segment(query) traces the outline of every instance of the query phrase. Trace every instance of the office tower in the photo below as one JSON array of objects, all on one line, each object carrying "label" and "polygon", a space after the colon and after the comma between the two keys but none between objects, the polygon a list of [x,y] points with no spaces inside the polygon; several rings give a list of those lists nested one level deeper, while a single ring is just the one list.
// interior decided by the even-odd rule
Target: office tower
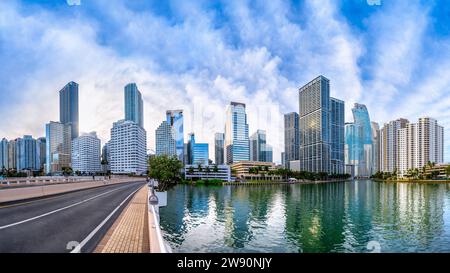
[{"label": "office tower", "polygon": [[183,114],[183,110],[170,110],[166,111],[166,120],[169,125],[173,128],[175,142],[176,148],[176,154],[179,160],[183,162],[184,160],[184,132],[183,125],[184,121]]},{"label": "office tower", "polygon": [[144,123],[143,116],[143,100],[141,92],[138,89],[136,83],[130,83],[125,86],[124,91],[125,113],[125,120],[132,121],[136,123],[142,128]]},{"label": "office tower", "polygon": [[36,165],[38,170],[44,169],[46,161],[46,139],[45,137],[41,137],[37,139],[36,153],[37,163]]},{"label": "office tower", "polygon": [[189,136],[188,147],[188,154],[189,160],[187,164],[194,165],[199,165],[197,164],[205,165],[209,165],[209,145],[206,143],[196,143],[195,138],[195,134],[190,132]]},{"label": "office tower", "polygon": [[299,119],[299,115],[295,112],[290,112],[292,113],[285,114],[284,117],[284,158],[281,160],[285,163],[282,165],[286,168],[289,168],[289,162],[292,161],[299,160],[300,140]]},{"label": "office tower", "polygon": [[16,140],[10,140],[8,144],[8,169],[16,169]]},{"label": "office tower", "polygon": [[323,76],[319,76],[304,86],[299,89],[299,117],[300,139],[300,151],[299,155],[300,165],[300,170],[317,173],[322,172],[330,173],[330,120],[330,87],[329,80]]},{"label": "office tower", "polygon": [[357,177],[370,177],[374,172],[374,166],[373,141],[372,126],[367,108],[362,104],[355,103],[355,104],[352,110],[354,122],[346,125],[346,164],[354,167],[354,175]]},{"label": "office tower", "polygon": [[250,157],[249,136],[249,127],[247,121],[246,109],[246,105],[242,103],[235,102],[231,102],[227,109],[226,113],[225,136],[225,160],[227,164],[232,164],[241,161],[249,161]]},{"label": "office tower", "polygon": [[139,175],[147,173],[147,145],[146,138],[147,140],[146,131],[139,124],[129,120],[121,120],[114,123],[111,132],[110,148],[111,150],[111,172],[115,174],[129,174],[133,173]]},{"label": "office tower", "polygon": [[289,166],[287,165],[285,152],[282,152],[281,155],[281,164],[283,167],[284,168],[289,168]]},{"label": "office tower", "polygon": [[160,155],[177,156],[175,137],[174,129],[169,124],[167,121],[163,121],[160,125],[156,130],[155,134],[156,148],[156,155]]},{"label": "office tower", "polygon": [[266,132],[263,130],[257,130],[250,138],[250,160],[252,161],[267,162],[272,162],[272,148],[271,146],[267,144],[266,136]]},{"label": "office tower", "polygon": [[0,142],[0,172],[5,169],[5,170],[9,168],[8,159],[8,140],[5,138],[3,138]]},{"label": "office tower", "polygon": [[398,155],[397,156],[398,146],[398,130],[406,127],[409,122],[407,119],[401,118],[390,122],[385,124],[380,131],[380,166],[382,172],[387,172],[392,173],[397,171]]},{"label": "office tower", "polygon": [[35,165],[38,163],[37,150],[37,142],[30,135],[26,135],[22,138],[16,139],[16,167],[18,171],[25,170],[29,170],[33,171],[39,169],[39,166]]},{"label": "office tower", "polygon": [[65,167],[66,168],[71,167],[71,154],[72,126],[69,124],[64,124],[59,122],[55,122],[51,121],[50,123],[46,124],[46,173],[61,173]]},{"label": "office tower", "polygon": [[330,147],[331,151],[330,156],[330,173],[335,174],[345,174],[345,157],[344,153],[345,147],[345,103],[342,101],[334,98],[330,98]]},{"label": "office tower", "polygon": [[398,130],[397,147],[398,160],[397,165],[397,174],[402,177],[406,175],[409,169],[420,169],[428,164],[428,162],[435,163],[443,163],[444,145],[444,128],[437,123],[437,120],[426,117],[424,118],[420,118],[417,123],[408,123],[405,127]]},{"label": "office tower", "polygon": [[78,137],[79,133],[79,112],[78,89],[78,84],[72,81],[71,81],[59,91],[60,101],[60,123],[67,124],[71,125],[71,133],[72,139]]},{"label": "office tower", "polygon": [[225,137],[224,133],[216,133],[215,136],[215,164],[218,165],[223,165],[224,163],[224,141]]},{"label": "office tower", "polygon": [[105,172],[107,172],[111,170],[111,156],[110,141],[109,141],[103,146],[102,150],[102,154],[101,157],[103,170]]},{"label": "office tower", "polygon": [[72,168],[74,172],[78,172],[92,174],[96,173],[101,172],[101,141],[97,136],[96,132],[90,132],[92,133],[83,134],[78,137],[72,141]]},{"label": "office tower", "polygon": [[371,122],[372,139],[373,147],[373,158],[372,162],[373,162],[372,172],[375,173],[380,171],[380,131],[379,124],[375,122]]}]

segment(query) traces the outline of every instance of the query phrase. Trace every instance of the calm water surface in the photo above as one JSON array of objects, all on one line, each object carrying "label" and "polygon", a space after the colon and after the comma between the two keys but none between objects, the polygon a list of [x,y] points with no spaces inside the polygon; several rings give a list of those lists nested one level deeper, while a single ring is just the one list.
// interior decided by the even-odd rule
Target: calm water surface
[{"label": "calm water surface", "polygon": [[161,209],[161,224],[165,237],[175,252],[368,252],[367,245],[370,241],[378,241],[382,252],[450,252],[450,184],[429,184],[381,183],[366,180],[362,181],[309,185],[237,186],[192,186],[180,185],[168,193],[168,206]]}]

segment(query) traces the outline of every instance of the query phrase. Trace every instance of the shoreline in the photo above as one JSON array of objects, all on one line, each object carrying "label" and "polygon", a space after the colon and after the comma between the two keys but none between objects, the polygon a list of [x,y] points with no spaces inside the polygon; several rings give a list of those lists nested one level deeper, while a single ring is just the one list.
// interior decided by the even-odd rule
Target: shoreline
[{"label": "shoreline", "polygon": [[450,180],[392,180],[374,179],[370,179],[376,182],[396,183],[415,183],[432,184],[450,184]]},{"label": "shoreline", "polygon": [[347,180],[329,180],[307,181],[299,181],[295,182],[279,181],[271,181],[239,182],[231,182],[213,183],[209,184],[201,183],[198,184],[194,183],[181,183],[178,185],[186,185],[197,186],[197,185],[204,186],[202,185],[211,186],[250,186],[271,185],[286,185],[299,184],[303,185],[316,184],[335,183],[340,182],[350,182],[354,180],[349,179]]}]

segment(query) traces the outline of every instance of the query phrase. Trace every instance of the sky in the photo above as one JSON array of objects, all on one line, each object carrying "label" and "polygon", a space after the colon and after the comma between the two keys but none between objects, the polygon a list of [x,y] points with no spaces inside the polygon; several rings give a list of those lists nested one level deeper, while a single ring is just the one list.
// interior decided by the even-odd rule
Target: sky
[{"label": "sky", "polygon": [[320,74],[330,79],[332,97],[346,101],[346,121],[352,121],[351,108],[355,102],[366,104],[372,121],[383,123],[402,117],[414,122],[425,116],[436,118],[445,128],[445,161],[450,162],[450,6],[446,0],[298,0],[294,1],[234,0],[213,1],[207,0],[132,0],[1,0],[0,6],[0,137],[11,139],[30,134],[37,138],[45,135],[45,124],[59,119],[59,90],[70,81],[79,82],[80,132],[96,131],[103,142],[109,140],[112,123],[124,118],[123,87],[134,81],[144,96],[144,122],[148,137],[148,148],[155,149],[155,131],[169,109],[183,109],[185,113],[185,141],[189,132],[195,132],[197,142],[210,143],[210,158],[214,160],[214,132],[224,132],[226,106],[231,100],[246,103],[250,134],[259,129],[266,130],[268,142],[274,147],[274,160],[280,163],[284,142],[283,113],[298,111],[298,89]]}]

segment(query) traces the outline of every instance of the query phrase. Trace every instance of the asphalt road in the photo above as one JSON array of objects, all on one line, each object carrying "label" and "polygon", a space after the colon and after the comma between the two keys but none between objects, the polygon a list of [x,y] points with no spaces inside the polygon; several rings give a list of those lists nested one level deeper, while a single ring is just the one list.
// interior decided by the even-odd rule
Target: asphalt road
[{"label": "asphalt road", "polygon": [[92,252],[130,200],[135,192],[144,185],[146,181],[110,185],[97,188],[84,190],[8,206],[0,207],[0,253],[66,253],[74,251],[85,253]]}]

